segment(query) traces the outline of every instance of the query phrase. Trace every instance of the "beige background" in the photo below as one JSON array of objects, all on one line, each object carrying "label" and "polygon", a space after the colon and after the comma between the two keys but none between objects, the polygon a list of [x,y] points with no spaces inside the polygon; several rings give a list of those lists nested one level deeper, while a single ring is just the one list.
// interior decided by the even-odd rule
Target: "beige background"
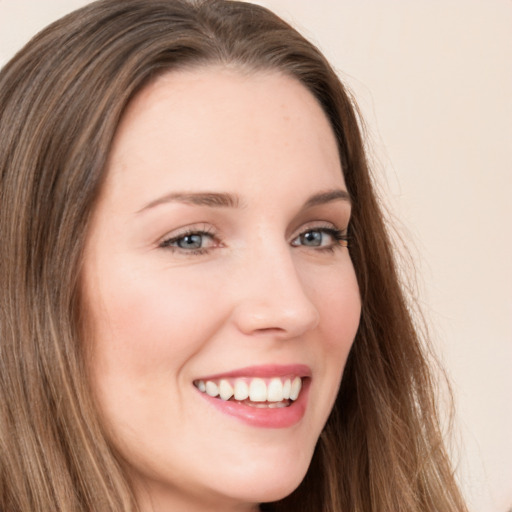
[{"label": "beige background", "polygon": [[[375,167],[388,206],[400,220],[399,230],[410,246],[418,269],[421,301],[439,351],[447,367],[456,393],[457,423],[454,453],[458,475],[473,512],[506,512],[512,505],[512,100],[512,0],[260,0],[293,23],[320,46],[351,87],[366,118]],[[87,2],[83,0],[0,0],[0,64],[4,63],[34,33],[55,18]]]}]

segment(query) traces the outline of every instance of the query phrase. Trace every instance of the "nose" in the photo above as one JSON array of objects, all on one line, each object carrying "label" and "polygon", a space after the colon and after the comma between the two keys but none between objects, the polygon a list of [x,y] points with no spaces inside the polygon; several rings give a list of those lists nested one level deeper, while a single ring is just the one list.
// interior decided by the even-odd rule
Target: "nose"
[{"label": "nose", "polygon": [[318,326],[320,316],[317,308],[305,288],[304,277],[295,264],[290,248],[285,246],[279,250],[263,250],[253,254],[239,263],[234,294],[235,302],[233,313],[233,319],[240,331],[247,335],[260,334],[269,334],[280,339],[290,339],[298,337]]}]

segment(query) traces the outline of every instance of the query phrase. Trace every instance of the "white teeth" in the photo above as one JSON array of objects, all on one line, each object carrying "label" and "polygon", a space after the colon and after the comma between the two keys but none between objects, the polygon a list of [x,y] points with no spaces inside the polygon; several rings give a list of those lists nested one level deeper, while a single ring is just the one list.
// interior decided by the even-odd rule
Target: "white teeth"
[{"label": "white teeth", "polygon": [[283,402],[271,402],[269,403],[268,404],[268,408],[282,408],[287,407],[287,403]]},{"label": "white teeth", "polygon": [[249,386],[244,380],[238,379],[235,381],[234,390],[234,396],[235,400],[241,401],[246,400],[249,396]]},{"label": "white teeth", "polygon": [[258,405],[267,401],[267,406],[272,408],[277,407],[283,407],[289,405],[288,400],[295,401],[298,397],[302,388],[302,380],[300,377],[290,378],[281,378],[275,377],[269,380],[258,378],[249,379],[251,378],[244,377],[231,380],[223,379],[219,381],[201,380],[195,382],[195,386],[202,392],[207,394],[212,397],[219,397],[226,402],[232,398],[241,402],[248,400]]},{"label": "white teeth", "polygon": [[281,379],[277,378],[273,378],[268,385],[267,390],[267,401],[272,402],[281,402],[283,399],[283,385]]},{"label": "white teeth", "polygon": [[291,386],[291,381],[290,379],[286,379],[283,385],[283,399],[288,399],[290,398]]},{"label": "white teeth", "polygon": [[251,407],[256,408],[284,408],[288,406],[288,404],[284,402],[270,402],[266,403],[262,402],[245,402],[245,404]]},{"label": "white teeth", "polygon": [[230,383],[226,380],[221,380],[219,386],[219,391],[220,397],[221,399],[226,401],[228,400],[232,397],[234,392],[233,388]]},{"label": "white teeth", "polygon": [[263,402],[267,401],[267,387],[264,380],[259,378],[254,378],[251,382],[249,389],[249,397],[251,401],[256,402]]},{"label": "white teeth", "polygon": [[260,408],[264,409],[269,408],[268,405],[270,405],[263,402],[257,402],[253,401],[251,402],[247,402],[246,405],[247,405],[254,408]]},{"label": "white teeth", "polygon": [[209,396],[214,397],[218,396],[219,392],[217,384],[211,381],[207,381],[206,384],[206,392]]},{"label": "white teeth", "polygon": [[293,381],[291,386],[290,399],[292,400],[296,400],[300,392],[302,386],[302,382],[300,378],[296,377]]}]

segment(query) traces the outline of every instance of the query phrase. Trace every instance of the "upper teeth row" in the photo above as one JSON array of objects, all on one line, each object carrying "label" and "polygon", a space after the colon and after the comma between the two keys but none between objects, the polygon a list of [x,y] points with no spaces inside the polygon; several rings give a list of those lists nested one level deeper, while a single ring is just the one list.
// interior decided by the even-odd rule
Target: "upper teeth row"
[{"label": "upper teeth row", "polygon": [[254,402],[280,402],[287,399],[296,400],[300,392],[302,385],[302,381],[300,377],[280,379],[276,377],[269,380],[268,382],[261,378],[255,378],[251,379],[245,378],[235,379],[230,382],[226,379],[221,379],[220,381],[202,380],[195,382],[196,388],[212,397],[219,397],[223,400],[228,400],[233,396],[235,400],[242,401],[248,399]]}]

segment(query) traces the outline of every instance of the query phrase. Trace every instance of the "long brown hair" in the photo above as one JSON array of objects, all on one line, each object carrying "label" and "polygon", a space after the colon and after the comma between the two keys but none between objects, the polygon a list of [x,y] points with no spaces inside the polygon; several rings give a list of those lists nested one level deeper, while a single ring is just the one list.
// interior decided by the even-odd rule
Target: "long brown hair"
[{"label": "long brown hair", "polygon": [[87,365],[82,326],[87,320],[80,305],[80,264],[89,221],[102,183],[106,161],[117,126],[130,99],[153,78],[174,69],[213,63],[253,70],[276,70],[296,78],[318,99],[338,139],[341,163],[353,205],[350,249],[362,297],[361,321],[335,406],[322,434],[306,478],[295,492],[278,503],[264,505],[268,510],[298,512],[459,512],[465,510],[444,450],[437,415],[431,373],[398,278],[396,263],[369,173],[354,103],[321,53],[291,27],[264,8],[245,3],[216,0],[100,0],[61,19],[40,33],[4,67],[0,79],[0,510],[12,512],[60,512],[125,511],[138,509],[118,459],[104,435],[87,381]]}]

